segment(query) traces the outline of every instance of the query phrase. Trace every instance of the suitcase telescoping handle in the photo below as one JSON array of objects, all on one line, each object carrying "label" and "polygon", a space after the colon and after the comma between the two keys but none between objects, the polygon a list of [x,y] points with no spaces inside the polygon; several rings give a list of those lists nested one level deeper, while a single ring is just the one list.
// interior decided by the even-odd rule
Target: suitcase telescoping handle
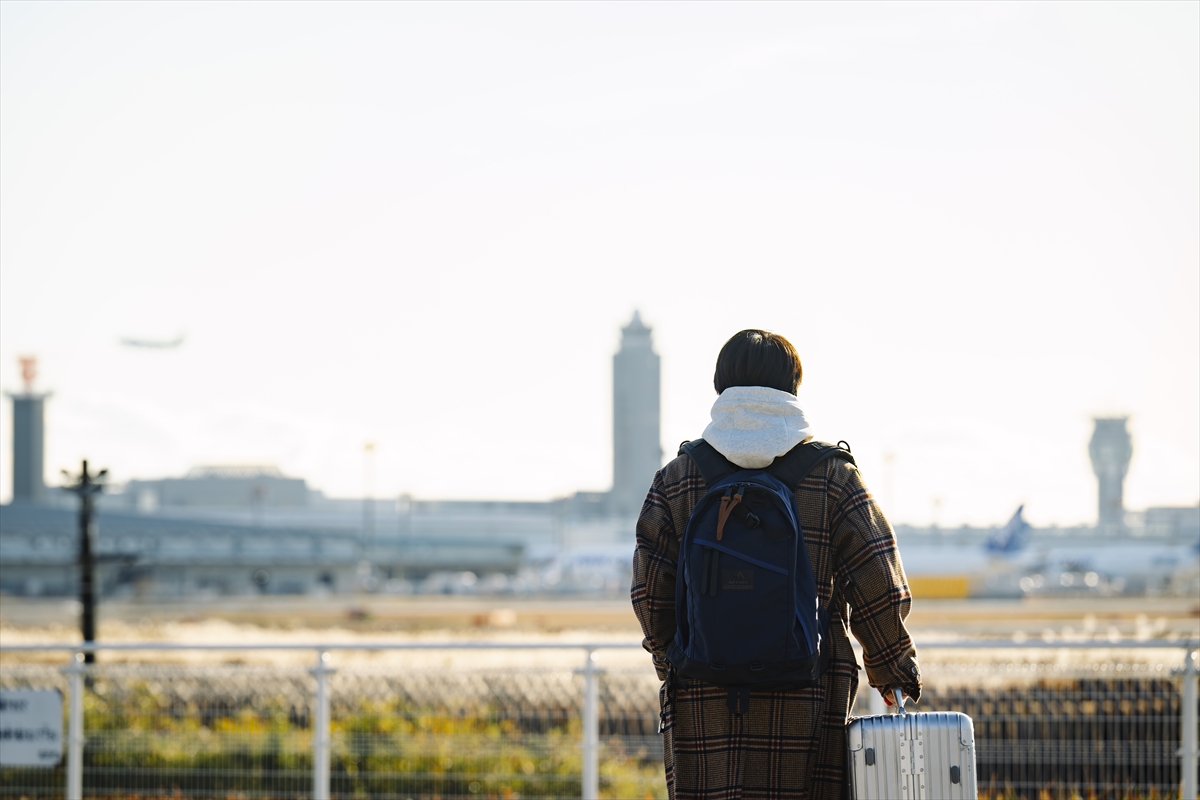
[{"label": "suitcase telescoping handle", "polygon": [[901,689],[897,687],[893,687],[893,692],[897,708],[897,713],[902,715],[906,714],[904,706],[904,697]]}]

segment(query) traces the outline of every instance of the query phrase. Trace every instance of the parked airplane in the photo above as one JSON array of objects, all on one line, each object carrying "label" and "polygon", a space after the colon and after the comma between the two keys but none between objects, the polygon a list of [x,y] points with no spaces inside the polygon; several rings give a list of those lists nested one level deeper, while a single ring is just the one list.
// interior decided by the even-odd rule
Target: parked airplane
[{"label": "parked airplane", "polygon": [[566,549],[549,560],[539,571],[539,578],[544,588],[555,591],[578,592],[600,592],[611,593],[628,592],[631,583],[634,546],[632,542],[617,544],[577,546]]},{"label": "parked airplane", "polygon": [[1030,563],[1032,568],[1020,582],[1021,589],[1027,594],[1093,593],[1106,594],[1133,593],[1188,593],[1200,585],[1200,543],[1154,543],[1136,539],[1125,539],[1113,541],[1094,541],[1086,545],[1051,546],[1040,549]]},{"label": "parked airplane", "polygon": [[[1200,587],[1200,541],[1170,543],[1131,537],[1115,538],[1088,535],[1084,538],[1038,535],[1024,518],[1022,505],[1003,526],[998,527],[984,540],[958,540],[951,534],[924,542],[910,537],[900,541],[901,558],[914,596],[929,598],[1014,597],[1054,594],[1095,595],[1154,592],[1185,593]],[[631,578],[632,543],[569,547],[541,564],[535,582],[548,591],[624,591]]]},{"label": "parked airplane", "polygon": [[1032,527],[1024,520],[1022,505],[1007,523],[991,534],[983,544],[954,541],[952,537],[930,542],[901,541],[901,559],[914,596],[950,598],[981,597],[1013,597],[1050,594],[1106,594],[1185,591],[1200,580],[1200,542],[1166,542],[1126,537],[1089,536],[1080,538],[1042,536],[1034,539]]}]

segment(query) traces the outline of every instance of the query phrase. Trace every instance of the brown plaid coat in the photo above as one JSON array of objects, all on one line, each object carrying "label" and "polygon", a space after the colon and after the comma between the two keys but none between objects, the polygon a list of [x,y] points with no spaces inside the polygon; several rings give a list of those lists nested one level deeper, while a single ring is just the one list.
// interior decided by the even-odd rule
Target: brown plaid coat
[{"label": "brown plaid coat", "polygon": [[[668,792],[676,800],[703,798],[707,800],[837,800],[844,796],[845,725],[857,691],[859,669],[847,635],[851,630],[863,645],[866,672],[871,686],[902,686],[914,700],[920,697],[920,676],[915,650],[903,623],[910,606],[910,596],[892,529],[865,488],[858,469],[841,459],[831,458],[816,467],[796,490],[795,501],[822,604],[831,611],[832,663],[816,687],[751,693],[749,712],[737,716],[728,710],[726,688],[678,678],[673,702],[660,690],[665,716],[664,755]],[[689,457],[680,455],[656,474],[638,519],[632,590],[633,605],[661,680],[666,678],[665,651],[675,634],[675,585],[679,544],[692,508],[706,492],[706,483]]]}]

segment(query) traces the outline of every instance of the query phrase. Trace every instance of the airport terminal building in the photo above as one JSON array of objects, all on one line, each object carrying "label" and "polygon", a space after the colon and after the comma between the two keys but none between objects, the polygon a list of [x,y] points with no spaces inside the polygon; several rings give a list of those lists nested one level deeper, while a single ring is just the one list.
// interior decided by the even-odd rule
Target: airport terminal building
[{"label": "airport terminal building", "polygon": [[[319,593],[627,592],[635,518],[653,474],[663,462],[660,431],[660,369],[650,330],[635,313],[613,358],[613,489],[541,502],[331,499],[271,466],[200,466],[182,477],[129,481],[120,493],[100,496],[92,534],[99,593],[111,597],[168,597]],[[996,548],[994,530],[943,531],[896,526],[913,591],[928,596],[1010,596],[1049,591],[1187,592],[1200,578],[1200,506],[1126,512],[1121,491],[1133,448],[1124,418],[1098,419],[1089,449],[1098,483],[1097,525],[1087,528],[1019,531],[1029,542],[1023,558],[1003,558],[1012,541]],[[13,503],[0,507],[0,594],[69,597],[77,592],[80,539],[74,497],[43,484],[43,411],[46,397],[27,386],[25,393],[13,394]],[[1147,563],[1140,574],[1120,582],[1071,554],[1083,549],[1120,551],[1121,546]],[[972,573],[946,567],[977,561]]]},{"label": "airport terminal building", "polygon": [[[584,492],[545,502],[330,499],[270,465],[200,466],[181,477],[129,481],[120,493],[101,496],[92,533],[101,596],[164,596],[320,593],[324,592],[627,591],[634,519],[654,473],[661,465],[659,357],[653,348],[652,331],[635,311],[613,359],[613,489],[605,492]],[[12,396],[17,437],[14,459],[22,480],[14,480],[13,503],[0,507],[0,593],[23,595],[74,595],[77,586],[79,535],[74,497],[43,485],[43,396],[26,387],[26,393]]]}]

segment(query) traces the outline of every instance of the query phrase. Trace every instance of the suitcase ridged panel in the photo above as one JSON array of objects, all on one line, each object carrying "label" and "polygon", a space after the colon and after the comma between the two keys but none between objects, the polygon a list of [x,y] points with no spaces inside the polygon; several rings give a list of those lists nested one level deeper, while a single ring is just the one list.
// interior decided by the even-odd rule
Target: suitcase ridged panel
[{"label": "suitcase ridged panel", "polygon": [[[848,728],[848,776],[852,800],[977,800],[977,790],[972,722],[965,714],[950,712],[895,714],[858,718]],[[957,784],[951,780],[951,767],[959,768]],[[868,750],[872,750],[873,764],[868,765]]]}]

